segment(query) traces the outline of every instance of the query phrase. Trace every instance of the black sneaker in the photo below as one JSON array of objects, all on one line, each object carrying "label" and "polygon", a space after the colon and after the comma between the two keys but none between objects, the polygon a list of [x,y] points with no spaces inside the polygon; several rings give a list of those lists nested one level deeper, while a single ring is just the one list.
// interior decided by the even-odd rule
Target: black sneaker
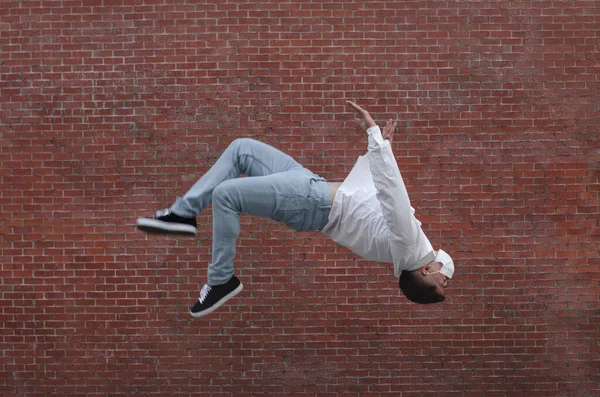
[{"label": "black sneaker", "polygon": [[197,303],[190,309],[190,313],[193,317],[198,318],[208,314],[220,307],[227,301],[242,291],[243,285],[237,277],[233,276],[227,283],[221,285],[211,286],[205,284],[202,289],[200,297]]},{"label": "black sneaker", "polygon": [[173,213],[168,209],[161,211],[157,211],[154,217],[145,217],[137,219],[137,227],[145,232],[156,233],[190,234],[195,235],[197,230],[196,218],[191,218],[181,217]]}]

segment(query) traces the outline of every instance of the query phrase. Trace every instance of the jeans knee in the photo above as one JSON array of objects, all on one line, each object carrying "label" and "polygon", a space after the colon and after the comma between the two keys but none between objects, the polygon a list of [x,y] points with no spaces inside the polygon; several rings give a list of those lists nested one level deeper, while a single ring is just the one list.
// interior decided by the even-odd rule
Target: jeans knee
[{"label": "jeans knee", "polygon": [[236,138],[235,140],[231,142],[230,147],[234,149],[238,149],[242,147],[250,145],[256,142],[257,141],[251,138]]},{"label": "jeans knee", "polygon": [[222,183],[215,187],[212,193],[212,200],[213,206],[223,206],[221,205],[231,206],[233,199],[232,201],[231,189],[228,185],[227,181]]}]

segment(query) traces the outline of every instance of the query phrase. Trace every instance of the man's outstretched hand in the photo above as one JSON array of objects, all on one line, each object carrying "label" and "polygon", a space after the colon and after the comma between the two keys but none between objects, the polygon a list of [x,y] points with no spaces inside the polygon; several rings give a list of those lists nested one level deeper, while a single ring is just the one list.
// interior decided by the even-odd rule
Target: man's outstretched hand
[{"label": "man's outstretched hand", "polygon": [[383,138],[389,140],[390,143],[392,143],[393,137],[394,132],[396,131],[397,123],[398,122],[394,122],[390,119],[385,123],[387,124],[383,127],[382,134]]},{"label": "man's outstretched hand", "polygon": [[[358,116],[356,119],[357,123],[366,131],[370,127],[376,126],[376,124],[373,120],[368,112],[355,103],[351,101],[345,101],[350,106],[357,112]],[[383,138],[389,140],[391,144],[393,139],[393,135],[395,131],[397,126],[397,122],[393,122],[391,118],[385,123],[387,124],[383,127],[382,134]]]},{"label": "man's outstretched hand", "polygon": [[359,106],[355,103],[351,101],[346,101],[346,103],[354,109],[357,113],[357,118],[355,119],[360,126],[366,131],[368,128],[376,126],[376,124],[373,120],[368,112],[364,109]]}]

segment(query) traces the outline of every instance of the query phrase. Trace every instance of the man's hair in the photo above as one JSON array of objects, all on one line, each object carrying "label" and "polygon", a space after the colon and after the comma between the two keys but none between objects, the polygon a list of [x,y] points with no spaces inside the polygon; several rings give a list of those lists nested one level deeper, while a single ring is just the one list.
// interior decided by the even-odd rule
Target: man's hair
[{"label": "man's hair", "polygon": [[418,270],[413,271],[403,271],[399,279],[399,286],[404,295],[411,301],[416,303],[425,304],[444,302],[445,297],[437,293],[436,286],[428,283],[418,275]]}]

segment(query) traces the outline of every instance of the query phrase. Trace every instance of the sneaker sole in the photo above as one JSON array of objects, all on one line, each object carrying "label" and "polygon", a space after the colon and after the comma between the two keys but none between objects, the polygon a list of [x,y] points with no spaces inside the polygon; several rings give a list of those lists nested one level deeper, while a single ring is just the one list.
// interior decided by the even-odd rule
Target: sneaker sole
[{"label": "sneaker sole", "polygon": [[160,221],[155,219],[145,218],[138,218],[136,225],[140,230],[151,233],[169,233],[191,235],[196,235],[197,231],[195,226],[178,223],[173,223]]},{"label": "sneaker sole", "polygon": [[240,293],[243,289],[243,285],[241,282],[240,285],[234,290],[220,300],[211,307],[203,311],[194,313],[190,311],[190,315],[195,318],[199,318],[209,314],[224,305],[227,301],[235,296]]}]

